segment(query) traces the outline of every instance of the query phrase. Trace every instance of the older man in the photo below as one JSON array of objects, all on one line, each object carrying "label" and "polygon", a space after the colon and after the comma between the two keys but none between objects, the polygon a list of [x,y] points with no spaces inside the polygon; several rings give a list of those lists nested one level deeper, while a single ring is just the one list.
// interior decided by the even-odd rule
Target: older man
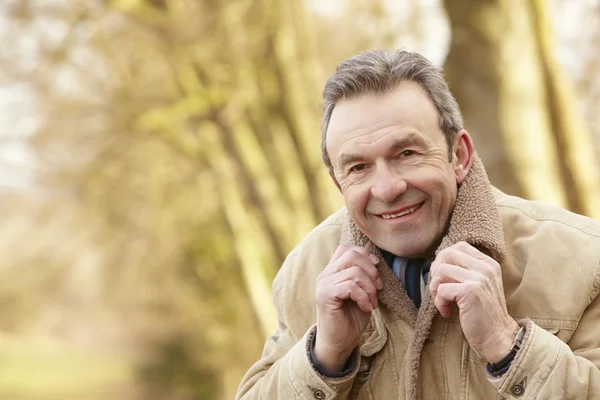
[{"label": "older man", "polygon": [[273,297],[278,315],[278,329],[266,342],[262,358],[248,371],[239,388],[238,399],[476,399],[509,398],[532,399],[600,399],[600,223],[555,207],[508,196],[491,187],[465,128],[458,107],[440,71],[419,54],[406,52],[370,51],[342,62],[325,86],[322,137],[323,157],[335,185],[344,197],[346,206],[315,228],[287,258],[273,284]]}]

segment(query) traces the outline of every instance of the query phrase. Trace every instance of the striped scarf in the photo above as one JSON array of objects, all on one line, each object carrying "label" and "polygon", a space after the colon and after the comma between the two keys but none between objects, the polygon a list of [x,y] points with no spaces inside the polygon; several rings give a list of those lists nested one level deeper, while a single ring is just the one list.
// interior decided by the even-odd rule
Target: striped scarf
[{"label": "striped scarf", "polygon": [[420,259],[411,259],[395,256],[391,253],[383,252],[384,258],[387,264],[402,283],[405,288],[408,295],[414,303],[417,309],[419,308],[427,286],[431,261]]}]

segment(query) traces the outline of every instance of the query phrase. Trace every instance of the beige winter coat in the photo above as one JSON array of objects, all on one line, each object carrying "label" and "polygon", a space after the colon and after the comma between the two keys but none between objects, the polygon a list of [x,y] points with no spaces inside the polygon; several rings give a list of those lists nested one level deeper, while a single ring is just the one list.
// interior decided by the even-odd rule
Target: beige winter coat
[{"label": "beige winter coat", "polygon": [[379,251],[350,221],[345,210],[338,211],[312,231],[299,246],[290,253],[275,280],[273,287],[273,300],[278,314],[278,329],[266,342],[262,358],[248,371],[239,388],[237,399],[496,399],[600,399],[600,223],[548,205],[508,196],[490,187],[481,163],[477,160],[460,189],[447,234],[437,251],[462,240],[488,251],[501,265],[508,311],[516,320],[526,324],[527,332],[522,346],[508,372],[499,378],[492,378],[485,370],[486,363],[469,345],[462,332],[456,307],[450,319],[443,318],[436,310],[428,292],[418,312],[390,268],[382,263],[378,266],[385,288],[379,292],[380,307],[372,313],[371,320],[360,342],[360,356],[355,370],[347,377],[332,379],[321,376],[310,363],[307,346],[316,322],[315,278],[328,263],[340,241],[366,246],[375,251]]}]

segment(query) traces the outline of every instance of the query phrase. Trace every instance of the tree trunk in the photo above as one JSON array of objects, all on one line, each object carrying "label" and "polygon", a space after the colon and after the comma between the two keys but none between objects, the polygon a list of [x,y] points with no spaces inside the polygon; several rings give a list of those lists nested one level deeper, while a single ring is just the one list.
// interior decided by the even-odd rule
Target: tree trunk
[{"label": "tree trunk", "polygon": [[207,6],[206,31],[212,32],[211,49],[201,41],[181,47],[174,26],[167,35],[155,22],[157,18],[146,19],[149,7],[159,14],[171,9],[185,8],[185,2],[170,0],[166,9],[152,8],[147,2],[142,14],[132,13],[133,18],[143,18],[144,24],[151,27],[166,49],[173,49],[165,55],[172,68],[178,87],[178,97],[174,105],[147,110],[139,119],[143,121],[164,121],[159,124],[141,124],[142,128],[153,132],[176,144],[185,153],[204,159],[220,182],[218,195],[225,208],[232,235],[232,243],[239,259],[249,294],[265,337],[274,330],[276,320],[270,298],[271,282],[288,252],[304,235],[333,210],[335,192],[320,158],[320,141],[318,95],[321,85],[312,35],[303,3],[266,0],[251,2],[235,2],[212,0]]},{"label": "tree trunk", "polygon": [[511,0],[446,0],[445,5],[451,23],[452,41],[445,68],[450,84],[463,112],[466,128],[473,136],[477,150],[482,156],[492,183],[506,192],[527,198],[547,201],[587,215],[598,215],[595,204],[598,183],[590,166],[594,165],[591,140],[576,111],[567,84],[551,54],[550,31],[542,2]]}]

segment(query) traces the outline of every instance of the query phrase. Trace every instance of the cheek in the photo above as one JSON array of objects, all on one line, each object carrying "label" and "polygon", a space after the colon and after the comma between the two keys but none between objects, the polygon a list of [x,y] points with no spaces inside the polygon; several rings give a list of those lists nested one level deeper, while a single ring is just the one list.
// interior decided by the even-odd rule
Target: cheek
[{"label": "cheek", "polygon": [[438,169],[430,169],[428,170],[422,170],[411,179],[410,184],[417,189],[426,194],[431,198],[434,204],[437,204],[442,207],[447,207],[449,203],[453,203],[457,192],[455,176],[450,171],[441,171]]},{"label": "cheek", "polygon": [[457,185],[453,175],[451,176],[443,171],[436,169],[421,169],[416,171],[409,183],[413,186],[432,195],[438,195],[445,191],[451,190],[452,185]]},{"label": "cheek", "polygon": [[369,192],[367,188],[364,188],[359,185],[351,185],[353,186],[343,187],[342,191],[345,201],[347,208],[355,214],[362,214],[368,202],[369,196]]}]

